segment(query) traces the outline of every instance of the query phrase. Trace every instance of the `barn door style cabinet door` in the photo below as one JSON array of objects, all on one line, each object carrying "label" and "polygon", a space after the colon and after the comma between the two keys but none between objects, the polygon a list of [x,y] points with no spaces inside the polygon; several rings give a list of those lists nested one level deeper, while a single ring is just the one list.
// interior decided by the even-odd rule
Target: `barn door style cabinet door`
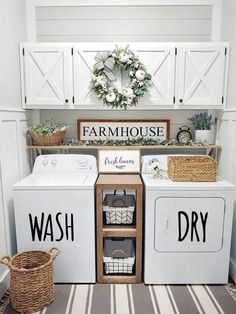
[{"label": "barn door style cabinet door", "polygon": [[[174,106],[174,91],[175,69],[175,47],[172,45],[167,45],[151,43],[132,43],[129,48],[137,55],[146,67],[148,71],[152,76],[152,85],[149,89],[144,98],[140,99],[136,109],[145,109],[166,108]],[[113,43],[95,44],[93,43],[89,44],[79,45],[74,47],[74,82],[75,106],[82,107],[88,108],[102,109],[102,107],[106,109],[90,89],[90,82],[91,80],[93,67],[95,63],[95,57],[98,52],[110,51],[116,48]],[[115,72],[117,79],[114,85],[119,88],[126,86],[129,82],[127,73],[120,73],[116,71]]]},{"label": "barn door style cabinet door", "polygon": [[72,101],[72,61],[71,48],[62,44],[60,45],[50,44],[46,45],[42,44],[25,44],[21,46],[21,65],[23,74],[22,79],[23,90],[22,92],[23,108],[69,108]]},{"label": "barn door style cabinet door", "polygon": [[223,108],[224,106],[226,84],[225,84],[227,73],[226,74],[227,64],[227,60],[228,46],[224,43],[216,44],[212,43],[208,44],[192,44],[180,44],[178,47],[177,62],[178,66],[177,89],[177,101],[178,107],[201,108],[201,107],[212,108],[210,107],[219,108]]}]

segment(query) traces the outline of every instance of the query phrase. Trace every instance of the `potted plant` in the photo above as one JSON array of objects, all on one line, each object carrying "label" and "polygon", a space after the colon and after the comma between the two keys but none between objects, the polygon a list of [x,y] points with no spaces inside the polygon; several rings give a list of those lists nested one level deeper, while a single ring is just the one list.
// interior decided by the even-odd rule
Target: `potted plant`
[{"label": "potted plant", "polygon": [[203,142],[207,142],[208,144],[212,144],[213,140],[213,136],[212,132],[211,127],[214,123],[212,119],[212,115],[208,115],[207,111],[202,113],[196,114],[192,117],[193,118],[187,119],[191,121],[195,129],[195,139]]},{"label": "potted plant", "polygon": [[64,139],[66,128],[64,125],[53,123],[52,119],[51,121],[42,122],[36,125],[32,126],[28,128],[28,133],[30,136],[33,142],[33,144],[41,146],[47,146],[60,145],[61,143]]}]

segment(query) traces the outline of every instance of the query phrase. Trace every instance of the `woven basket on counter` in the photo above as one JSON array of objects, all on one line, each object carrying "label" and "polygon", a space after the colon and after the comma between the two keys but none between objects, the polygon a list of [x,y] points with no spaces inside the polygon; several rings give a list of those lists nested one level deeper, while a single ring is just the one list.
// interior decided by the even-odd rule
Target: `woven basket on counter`
[{"label": "woven basket on counter", "polygon": [[216,160],[208,156],[172,156],[168,158],[168,174],[169,178],[173,181],[198,182],[213,182],[217,180],[217,175],[216,171],[217,165]]},{"label": "woven basket on counter", "polygon": [[28,133],[30,136],[32,140],[34,145],[43,146],[56,146],[61,144],[61,142],[63,142],[65,134],[65,131],[61,131],[50,135],[38,135],[34,134],[29,131]]},{"label": "woven basket on counter", "polygon": [[40,311],[51,303],[53,302],[55,293],[54,281],[53,262],[60,252],[57,248],[53,248],[48,251],[35,250],[27,251],[17,254],[11,258],[12,257],[6,256],[0,258],[0,263],[7,265],[10,270],[10,299],[12,306],[16,311],[26,313],[31,313]]}]

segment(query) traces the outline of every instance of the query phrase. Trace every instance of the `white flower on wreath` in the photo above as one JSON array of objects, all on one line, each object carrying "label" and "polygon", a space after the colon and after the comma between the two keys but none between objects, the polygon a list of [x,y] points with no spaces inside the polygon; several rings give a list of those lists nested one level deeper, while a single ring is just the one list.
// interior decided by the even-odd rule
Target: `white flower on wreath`
[{"label": "white flower on wreath", "polygon": [[134,72],[132,71],[130,71],[129,74],[130,76],[134,76]]},{"label": "white flower on wreath", "polygon": [[135,74],[135,77],[140,81],[142,81],[145,77],[146,76],[145,71],[141,70],[137,70]]},{"label": "white flower on wreath", "polygon": [[125,63],[128,62],[129,58],[130,57],[128,53],[124,52],[122,52],[119,56],[119,60],[121,63]]},{"label": "white flower on wreath", "polygon": [[133,89],[131,88],[123,88],[122,91],[122,95],[124,95],[126,97],[131,97],[133,94]]},{"label": "white flower on wreath", "polygon": [[102,76],[98,76],[96,79],[97,84],[100,85],[104,86],[107,82],[107,81],[106,77]]},{"label": "white flower on wreath", "polygon": [[116,99],[116,95],[113,91],[109,91],[109,92],[106,96],[106,101],[110,103],[114,102]]}]

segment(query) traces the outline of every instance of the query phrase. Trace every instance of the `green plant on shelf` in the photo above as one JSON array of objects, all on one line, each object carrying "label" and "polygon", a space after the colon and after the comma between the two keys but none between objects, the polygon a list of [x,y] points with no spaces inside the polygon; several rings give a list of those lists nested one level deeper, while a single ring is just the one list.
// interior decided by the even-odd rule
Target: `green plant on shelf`
[{"label": "green plant on shelf", "polygon": [[196,114],[192,117],[187,120],[189,120],[191,121],[196,131],[197,130],[209,130],[211,129],[211,125],[215,124],[214,123],[212,119],[212,115],[208,115],[207,111],[202,113]]},{"label": "green plant on shelf", "polygon": [[31,134],[36,135],[50,135],[55,134],[59,132],[63,132],[66,130],[66,126],[59,124],[53,123],[53,119],[49,121],[41,122],[41,123],[34,125],[28,128],[28,132]]}]

